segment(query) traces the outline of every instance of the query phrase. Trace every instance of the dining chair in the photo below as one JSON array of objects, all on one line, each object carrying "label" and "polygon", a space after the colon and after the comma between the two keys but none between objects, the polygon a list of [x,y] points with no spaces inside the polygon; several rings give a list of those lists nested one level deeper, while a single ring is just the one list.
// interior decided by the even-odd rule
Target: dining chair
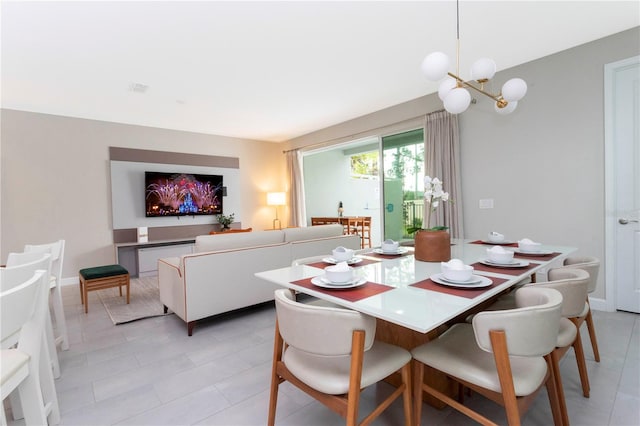
[{"label": "dining chair", "polygon": [[[5,269],[1,272],[6,275],[3,280],[4,283],[18,283],[23,281],[28,277],[32,275],[35,270],[40,269],[45,269],[51,271],[53,267],[52,256],[50,252],[40,251],[33,252],[9,253]],[[47,345],[50,356],[54,377],[59,378],[61,374],[57,352],[57,345],[50,314],[46,317],[45,331],[47,338]],[[50,300],[54,295],[50,294]]]},{"label": "dining chair", "polygon": [[53,307],[53,312],[55,320],[57,334],[56,337],[56,345],[61,345],[62,350],[69,350],[69,340],[61,292],[61,285],[65,246],[65,240],[61,239],[52,243],[35,245],[29,244],[24,246],[24,252],[49,252],[52,256],[52,262],[50,286],[51,290],[51,303]]},{"label": "dining chair", "polygon": [[528,284],[524,287],[557,289],[562,295],[562,308],[558,336],[556,347],[552,353],[552,358],[557,390],[563,419],[563,424],[568,425],[569,421],[559,364],[561,359],[572,346],[574,350],[584,397],[589,397],[589,383],[584,352],[577,322],[578,316],[582,313],[584,306],[584,301],[587,296],[587,288],[589,281],[589,275],[585,270],[561,268],[548,271],[548,281]]},{"label": "dining chair", "polygon": [[[49,272],[41,269],[35,272],[32,277],[17,285],[3,285],[8,290],[0,290],[0,310],[2,317],[0,329],[1,347],[0,375],[2,384],[0,391],[3,401],[16,390],[26,426],[35,425],[59,424],[60,414],[51,368],[47,359],[48,353],[44,340],[44,331],[45,317],[48,316]],[[4,403],[0,410],[0,424],[7,425]]]},{"label": "dining chair", "polygon": [[423,391],[481,424],[495,424],[491,420],[460,402],[423,382],[424,367],[427,366],[442,372],[458,385],[459,397],[463,397],[460,386],[471,389],[504,407],[508,425],[519,425],[523,414],[528,408],[542,386],[546,386],[555,425],[562,425],[562,419],[552,363],[552,353],[555,348],[562,306],[562,295],[555,289],[528,287],[517,290],[515,296],[517,308],[508,310],[484,311],[473,316],[472,324],[464,323],[455,324],[439,337],[412,350],[413,361],[414,413],[416,424],[420,425]]},{"label": "dining chair", "polygon": [[268,425],[274,425],[279,385],[286,380],[346,419],[346,425],[357,425],[361,390],[382,380],[393,373],[400,372],[403,382],[371,412],[359,424],[368,424],[376,418],[396,399],[403,395],[405,425],[411,425],[410,365],[411,355],[405,349],[375,340],[376,319],[356,311],[342,308],[314,306],[296,302],[288,289],[275,290],[276,324],[268,420]]},{"label": "dining chair", "polygon": [[[590,278],[588,288],[588,292],[589,294],[594,292],[596,288],[598,275],[600,266],[600,261],[597,257],[589,256],[570,256],[565,259],[561,268],[581,269],[589,273]],[[584,322],[586,322],[595,361],[600,363],[600,358],[595,328],[590,307],[589,300],[587,296],[583,311],[579,317],[581,319],[579,327]]]},{"label": "dining chair", "polygon": [[[533,287],[555,288],[563,294],[562,317],[554,356],[559,360],[567,352],[568,348],[573,346],[584,398],[590,396],[590,387],[581,335],[579,330],[584,318],[584,301],[580,302],[579,297],[586,298],[590,279],[590,274],[583,270],[560,267],[548,270],[548,281],[525,284],[522,288]],[[496,310],[511,309],[516,305],[512,294],[508,294],[487,308],[487,310]]]}]

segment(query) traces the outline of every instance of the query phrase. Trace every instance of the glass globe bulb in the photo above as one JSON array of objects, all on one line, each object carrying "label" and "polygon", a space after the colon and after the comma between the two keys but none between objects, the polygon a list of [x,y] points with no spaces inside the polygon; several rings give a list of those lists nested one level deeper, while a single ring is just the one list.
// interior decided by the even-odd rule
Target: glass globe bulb
[{"label": "glass globe bulb", "polygon": [[499,107],[497,102],[495,103],[494,104],[494,108],[497,113],[501,115],[506,115],[511,113],[516,109],[518,102],[516,101],[510,101],[506,106],[502,108]]},{"label": "glass globe bulb", "polygon": [[433,52],[425,57],[423,61],[421,66],[422,70],[428,79],[434,81],[438,81],[446,76],[449,68],[449,59],[447,55],[441,52]]},{"label": "glass globe bulb", "polygon": [[491,59],[487,58],[481,58],[476,61],[472,64],[471,71],[471,76],[472,80],[480,81],[484,81],[489,80],[495,76],[496,70],[496,66],[495,62]]},{"label": "glass globe bulb", "polygon": [[465,111],[468,107],[470,105],[471,99],[470,93],[464,88],[456,88],[451,90],[443,101],[444,107],[449,113],[453,114],[457,114]]},{"label": "glass globe bulb", "polygon": [[519,78],[514,78],[509,80],[503,85],[502,90],[502,96],[506,101],[510,102],[514,101],[518,101],[524,97],[527,91],[527,85],[525,81]]},{"label": "glass globe bulb", "polygon": [[438,93],[439,98],[443,101],[449,93],[449,92],[455,88],[457,83],[455,79],[451,77],[447,77],[441,82],[439,86]]}]

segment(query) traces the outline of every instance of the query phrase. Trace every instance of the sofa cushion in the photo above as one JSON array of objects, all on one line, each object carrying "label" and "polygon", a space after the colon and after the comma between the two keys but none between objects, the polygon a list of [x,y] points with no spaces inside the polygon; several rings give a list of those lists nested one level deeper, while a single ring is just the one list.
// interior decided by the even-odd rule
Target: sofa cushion
[{"label": "sofa cushion", "polygon": [[275,244],[284,242],[284,233],[280,230],[272,230],[268,231],[263,231],[236,233],[196,236],[194,252],[198,253],[222,250],[234,249]]},{"label": "sofa cushion", "polygon": [[321,225],[308,227],[292,228],[283,229],[284,235],[284,240],[287,242],[306,240],[311,240],[338,236],[343,235],[344,231],[343,226],[339,224],[330,224],[328,225]]}]

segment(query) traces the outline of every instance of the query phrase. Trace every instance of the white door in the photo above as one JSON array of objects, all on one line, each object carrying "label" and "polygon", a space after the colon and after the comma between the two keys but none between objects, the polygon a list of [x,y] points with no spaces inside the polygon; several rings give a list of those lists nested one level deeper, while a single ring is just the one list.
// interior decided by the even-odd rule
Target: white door
[{"label": "white door", "polygon": [[[607,249],[606,270],[607,300],[615,300],[614,309],[640,313],[640,122],[640,56],[605,65],[605,114],[607,185],[609,192],[607,199]],[[610,289],[616,293],[611,294]]]}]

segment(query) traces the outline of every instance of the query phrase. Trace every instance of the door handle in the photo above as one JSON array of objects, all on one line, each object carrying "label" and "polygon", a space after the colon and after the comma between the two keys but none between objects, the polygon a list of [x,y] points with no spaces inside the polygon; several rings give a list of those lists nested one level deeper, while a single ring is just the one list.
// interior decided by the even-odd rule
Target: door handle
[{"label": "door handle", "polygon": [[639,221],[635,219],[632,219],[620,218],[618,222],[619,222],[619,224],[625,225],[631,223],[638,223]]}]

